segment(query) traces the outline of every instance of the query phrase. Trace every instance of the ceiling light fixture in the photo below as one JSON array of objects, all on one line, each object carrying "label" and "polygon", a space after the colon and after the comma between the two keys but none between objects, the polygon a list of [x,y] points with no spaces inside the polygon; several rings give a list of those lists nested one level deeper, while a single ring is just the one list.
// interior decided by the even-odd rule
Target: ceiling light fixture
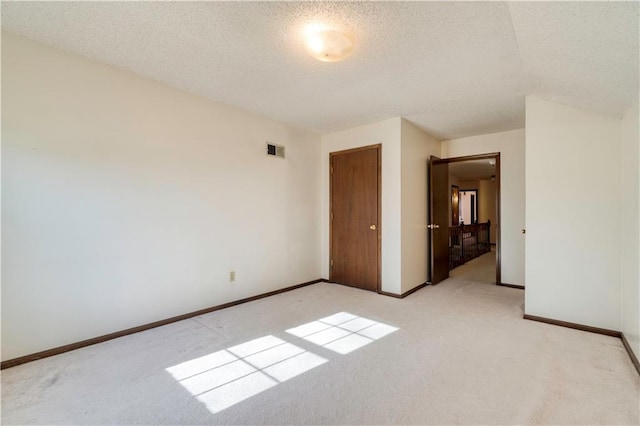
[{"label": "ceiling light fixture", "polygon": [[329,62],[336,62],[344,60],[352,53],[353,47],[353,43],[350,37],[343,33],[333,30],[319,30],[310,32],[306,36],[305,45],[309,54],[320,61]]}]

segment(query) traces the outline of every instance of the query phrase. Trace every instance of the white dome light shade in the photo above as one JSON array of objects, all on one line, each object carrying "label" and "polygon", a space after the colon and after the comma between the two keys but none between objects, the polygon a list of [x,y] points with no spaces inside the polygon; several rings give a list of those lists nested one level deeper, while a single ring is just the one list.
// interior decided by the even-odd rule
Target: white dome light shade
[{"label": "white dome light shade", "polygon": [[329,62],[337,62],[346,59],[352,53],[353,47],[353,42],[348,36],[340,32],[332,30],[320,30],[306,35],[306,48],[309,54],[320,61]]}]

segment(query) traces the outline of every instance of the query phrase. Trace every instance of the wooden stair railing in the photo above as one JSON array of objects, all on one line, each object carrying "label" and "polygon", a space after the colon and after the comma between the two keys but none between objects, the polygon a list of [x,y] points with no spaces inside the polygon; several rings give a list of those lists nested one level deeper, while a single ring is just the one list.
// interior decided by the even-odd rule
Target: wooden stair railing
[{"label": "wooden stair railing", "polygon": [[451,270],[481,255],[491,251],[490,236],[490,231],[491,221],[485,223],[481,223],[466,225],[453,226],[449,227],[449,269]]}]

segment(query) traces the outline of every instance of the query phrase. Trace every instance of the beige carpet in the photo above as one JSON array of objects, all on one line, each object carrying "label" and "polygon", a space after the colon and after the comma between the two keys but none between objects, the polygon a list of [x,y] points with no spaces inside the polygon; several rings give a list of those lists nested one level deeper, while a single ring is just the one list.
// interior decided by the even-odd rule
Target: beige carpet
[{"label": "beige carpet", "polygon": [[496,280],[496,250],[495,246],[492,246],[492,251],[470,261],[450,271],[450,276],[454,278],[459,278],[469,281],[473,281],[481,283],[486,283],[495,284]]},{"label": "beige carpet", "polygon": [[2,422],[6,424],[638,424],[640,379],[618,339],[540,323],[522,320],[524,291],[471,281],[463,275],[421,290],[402,300],[332,284],[319,284],[2,371]]}]

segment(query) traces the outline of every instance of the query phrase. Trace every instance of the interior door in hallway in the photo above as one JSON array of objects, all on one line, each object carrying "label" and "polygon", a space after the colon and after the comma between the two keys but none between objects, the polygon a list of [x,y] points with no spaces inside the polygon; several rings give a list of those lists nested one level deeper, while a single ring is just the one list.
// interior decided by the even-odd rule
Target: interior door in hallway
[{"label": "interior door in hallway", "polygon": [[438,157],[432,156],[430,161],[429,170],[430,194],[430,220],[428,225],[430,238],[431,283],[436,284],[449,277],[449,221],[450,215],[449,199],[450,195],[449,182],[448,162],[439,159]]},{"label": "interior door in hallway", "polygon": [[380,145],[330,153],[330,281],[348,285],[377,292],[380,288],[381,232],[380,226],[381,150]]}]

